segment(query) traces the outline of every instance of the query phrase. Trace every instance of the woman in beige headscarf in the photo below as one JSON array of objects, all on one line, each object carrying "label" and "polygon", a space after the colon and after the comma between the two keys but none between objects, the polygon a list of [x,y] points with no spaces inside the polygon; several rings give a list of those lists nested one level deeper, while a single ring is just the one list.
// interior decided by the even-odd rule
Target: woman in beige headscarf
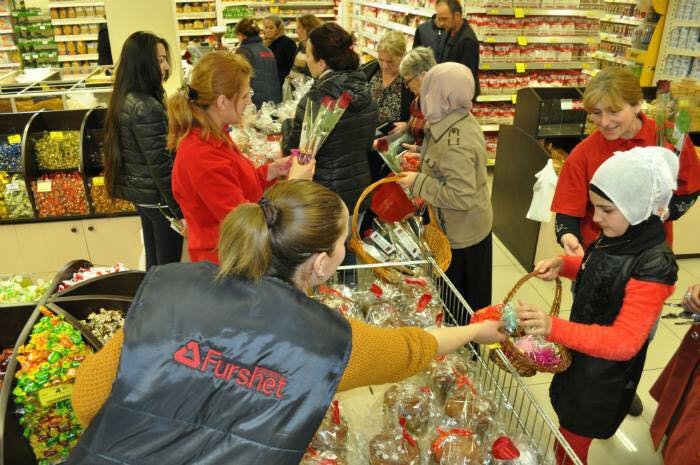
[{"label": "woman in beige headscarf", "polygon": [[483,134],[478,123],[470,112],[475,86],[473,75],[467,67],[458,63],[447,62],[435,66],[426,73],[421,86],[420,97],[421,108],[427,121],[422,151],[422,161],[418,173],[403,173],[399,184],[411,191],[414,196],[422,198],[436,209],[437,217],[449,239],[452,250],[452,262],[447,271],[448,276],[473,309],[478,309],[490,304],[491,298],[492,254],[492,210],[487,182],[486,162],[487,156]]}]

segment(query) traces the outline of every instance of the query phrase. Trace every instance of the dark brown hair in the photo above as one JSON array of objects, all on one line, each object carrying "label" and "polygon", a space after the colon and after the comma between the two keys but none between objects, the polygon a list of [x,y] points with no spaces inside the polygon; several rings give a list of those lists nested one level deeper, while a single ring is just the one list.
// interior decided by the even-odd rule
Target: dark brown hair
[{"label": "dark brown hair", "polygon": [[247,37],[252,37],[260,34],[260,29],[254,19],[250,18],[245,18],[239,22],[236,26],[235,31],[236,34],[241,34]]},{"label": "dark brown hair", "polygon": [[329,189],[313,182],[304,180],[281,181],[268,189],[259,203],[242,204],[228,214],[221,225],[218,249],[220,265],[219,277],[238,276],[256,280],[264,276],[273,276],[291,282],[299,266],[315,253],[332,253],[335,244],[345,229],[343,213],[346,209],[340,197]]},{"label": "dark brown hair", "polygon": [[297,17],[297,22],[306,29],[307,33],[309,33],[318,27],[322,25],[322,21],[312,14],[305,14]]},{"label": "dark brown hair", "polygon": [[312,54],[315,60],[324,60],[329,68],[334,71],[341,71],[356,70],[359,65],[359,56],[352,48],[354,41],[353,36],[335,23],[326,23],[309,32],[309,39],[312,44]]}]

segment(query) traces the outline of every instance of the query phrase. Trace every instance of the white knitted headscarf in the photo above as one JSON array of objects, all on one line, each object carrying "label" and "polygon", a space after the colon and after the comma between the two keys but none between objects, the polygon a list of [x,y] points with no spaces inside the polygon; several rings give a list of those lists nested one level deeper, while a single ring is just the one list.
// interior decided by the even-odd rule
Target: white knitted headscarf
[{"label": "white knitted headscarf", "polygon": [[668,206],[674,190],[677,186],[679,163],[678,157],[671,151],[665,148],[656,146],[637,147],[624,152],[617,152],[599,166],[590,182],[607,195],[631,225],[636,225],[644,221],[653,214],[665,219],[668,210]]}]

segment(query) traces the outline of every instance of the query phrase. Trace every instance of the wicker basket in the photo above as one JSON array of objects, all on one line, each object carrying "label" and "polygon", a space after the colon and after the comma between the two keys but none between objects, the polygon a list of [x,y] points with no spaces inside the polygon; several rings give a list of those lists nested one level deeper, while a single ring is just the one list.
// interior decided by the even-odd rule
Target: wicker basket
[{"label": "wicker basket", "polygon": [[[558,373],[567,369],[571,363],[571,357],[568,349],[560,345],[558,347],[561,359],[559,363],[555,365],[539,365],[524,354],[514,345],[510,337],[501,343],[501,349],[519,375],[523,377],[529,377],[533,376],[538,372],[543,372]],[[554,300],[550,312],[550,316],[558,316],[561,304],[562,286],[558,277],[555,281],[556,286]],[[503,301],[504,305],[511,301],[523,284],[536,275],[533,271],[520,279]],[[503,369],[507,370],[502,361],[495,351],[490,351],[490,358]],[[513,337],[520,337],[526,334],[523,328],[519,327]]]},{"label": "wicker basket", "polygon": [[[424,228],[423,239],[427,245],[440,269],[444,271],[448,268],[451,261],[451,250],[449,241],[447,237],[440,227],[432,207],[428,205],[430,223]],[[368,253],[363,248],[359,230],[358,220],[360,207],[368,195],[376,188],[381,185],[397,181],[401,178],[397,176],[389,176],[378,181],[368,186],[362,193],[356,203],[353,213],[351,224],[352,228],[349,246],[364,263],[371,264],[378,263],[378,261]],[[381,279],[391,282],[401,282],[405,276],[401,272],[394,268],[390,268],[378,267],[373,269],[374,273]]]}]

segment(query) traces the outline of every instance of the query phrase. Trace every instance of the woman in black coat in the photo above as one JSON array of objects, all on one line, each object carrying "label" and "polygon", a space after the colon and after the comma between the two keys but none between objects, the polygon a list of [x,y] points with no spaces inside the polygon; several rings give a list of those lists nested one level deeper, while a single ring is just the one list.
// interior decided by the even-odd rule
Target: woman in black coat
[{"label": "woman in black coat", "polygon": [[276,15],[271,15],[266,17],[263,24],[264,28],[263,30],[265,38],[264,43],[274,54],[277,64],[277,71],[280,87],[289,74],[294,63],[294,59],[297,52],[297,47],[294,41],[285,34],[285,27],[280,17]]}]

